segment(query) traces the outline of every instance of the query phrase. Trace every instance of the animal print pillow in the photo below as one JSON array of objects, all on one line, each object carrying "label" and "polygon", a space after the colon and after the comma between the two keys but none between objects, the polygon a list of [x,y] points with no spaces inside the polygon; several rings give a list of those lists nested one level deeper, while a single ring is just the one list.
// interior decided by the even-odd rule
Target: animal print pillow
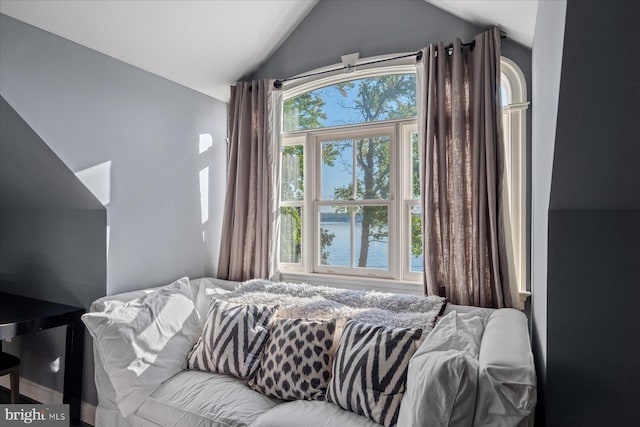
[{"label": "animal print pillow", "polygon": [[336,320],[322,321],[307,321],[300,319],[276,319],[272,326],[270,335],[265,347],[260,365],[250,384],[253,389],[268,396],[286,400],[293,400],[297,399],[312,400],[323,399],[327,388],[331,373],[330,355],[329,351],[333,345],[333,337],[336,326]]},{"label": "animal print pillow", "polygon": [[276,308],[259,305],[242,304],[230,303],[212,299],[203,332],[188,357],[188,369],[222,373],[232,375],[242,379],[249,379],[254,373],[259,364],[265,342],[269,333],[269,326],[273,319]]},{"label": "animal print pillow", "polygon": [[333,375],[327,391],[327,400],[346,410],[365,416],[387,427],[396,425],[401,402],[406,386],[409,361],[416,350],[422,333],[422,329],[406,328],[392,328],[364,323],[351,319],[346,322],[333,364]]}]

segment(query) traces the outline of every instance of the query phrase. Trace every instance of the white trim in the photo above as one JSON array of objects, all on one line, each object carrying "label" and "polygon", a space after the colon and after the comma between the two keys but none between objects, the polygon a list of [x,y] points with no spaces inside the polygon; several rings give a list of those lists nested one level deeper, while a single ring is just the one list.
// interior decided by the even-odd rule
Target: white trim
[{"label": "white trim", "polygon": [[315,273],[305,273],[281,272],[281,279],[285,281],[299,283],[306,283],[316,285],[322,285],[340,288],[361,290],[364,289],[372,289],[377,291],[406,294],[424,295],[424,288],[422,284],[418,282],[413,282],[379,278],[350,276]]},{"label": "white trim", "polygon": [[500,71],[507,78],[509,85],[509,104],[527,103],[527,91],[526,80],[524,74],[518,65],[513,61],[507,57],[501,56],[500,60],[501,64]]},{"label": "white trim", "polygon": [[528,107],[526,81],[523,73],[516,63],[508,58],[501,57],[501,81],[507,89],[507,98],[508,104],[502,107],[504,140],[505,140],[505,184],[503,188],[503,195],[508,201],[508,217],[504,219],[509,223],[508,238],[511,243],[511,249],[509,259],[510,268],[509,275],[511,281],[516,283],[517,287],[512,289],[513,293],[512,297],[516,302],[517,308],[524,309],[524,303],[530,294],[526,289],[527,274],[526,261],[527,250],[526,231],[527,212],[526,195],[526,180],[527,174],[526,161],[526,111]]},{"label": "white trim", "polygon": [[[55,404],[59,404],[63,403],[63,395],[59,392],[26,379],[20,377],[20,394],[38,402]],[[96,406],[95,406],[82,400],[81,405],[81,421],[94,426],[95,424],[95,420]],[[0,385],[10,390],[10,381],[9,376],[0,377]]]}]

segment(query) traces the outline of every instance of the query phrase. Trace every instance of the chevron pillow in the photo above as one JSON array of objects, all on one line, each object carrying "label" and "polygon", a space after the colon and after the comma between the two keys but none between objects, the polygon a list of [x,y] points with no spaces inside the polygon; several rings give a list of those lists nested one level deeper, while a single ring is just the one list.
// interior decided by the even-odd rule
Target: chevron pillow
[{"label": "chevron pillow", "polygon": [[230,303],[213,299],[210,305],[206,322],[202,334],[189,354],[187,365],[188,369],[214,372],[232,375],[241,379],[248,379],[253,375],[259,364],[265,342],[269,333],[269,326],[273,319],[276,308],[259,305],[250,305]]},{"label": "chevron pillow", "polygon": [[363,323],[352,319],[347,321],[333,363],[333,375],[327,391],[327,400],[346,410],[365,416],[387,427],[395,425],[397,422],[400,405],[406,386],[408,364],[417,346],[422,333],[422,329],[406,328],[391,328]]}]

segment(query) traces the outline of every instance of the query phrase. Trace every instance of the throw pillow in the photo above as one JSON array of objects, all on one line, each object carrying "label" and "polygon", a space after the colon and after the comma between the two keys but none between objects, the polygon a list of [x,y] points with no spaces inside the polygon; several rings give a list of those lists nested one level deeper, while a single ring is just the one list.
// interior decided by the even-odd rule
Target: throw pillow
[{"label": "throw pillow", "polygon": [[327,391],[327,400],[342,408],[367,417],[384,426],[396,425],[400,406],[407,380],[407,367],[422,334],[422,329],[406,328],[391,328],[363,323],[350,319],[345,325],[341,340],[338,346],[333,364],[333,375]]},{"label": "throw pillow", "polygon": [[259,364],[265,342],[269,333],[269,326],[274,316],[276,308],[259,305],[249,305],[230,303],[212,299],[203,332],[188,357],[188,369],[214,372],[232,375],[241,379],[249,379],[254,373]]},{"label": "throw pillow", "polygon": [[249,385],[254,389],[268,396],[286,400],[302,399],[307,400],[322,399],[325,394],[331,374],[330,351],[333,345],[333,337],[336,326],[336,320],[324,321],[305,321],[301,319],[277,319],[272,326],[270,336],[265,347],[260,366]]},{"label": "throw pillow", "polygon": [[202,330],[200,318],[194,304],[189,280],[185,277],[171,284],[139,298],[127,302],[121,301],[108,301],[103,304],[104,311],[83,314],[82,319],[91,335],[107,375],[113,386],[118,407],[124,418],[134,413],[143,402],[161,383],[181,371],[188,353]]}]

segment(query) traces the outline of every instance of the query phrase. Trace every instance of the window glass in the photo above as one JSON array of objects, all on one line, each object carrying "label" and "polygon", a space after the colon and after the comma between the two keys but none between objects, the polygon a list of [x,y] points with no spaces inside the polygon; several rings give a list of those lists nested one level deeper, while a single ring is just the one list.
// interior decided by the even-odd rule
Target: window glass
[{"label": "window glass", "polygon": [[410,74],[395,74],[352,80],[320,88],[286,100],[283,107],[283,128],[286,132],[344,125],[416,117],[416,89],[415,74]]},{"label": "window glass", "polygon": [[287,263],[294,263],[299,264],[302,260],[302,207],[283,207],[280,209],[281,215],[280,244],[280,262]]},{"label": "window glass", "polygon": [[304,200],[304,145],[290,145],[282,147],[282,161],[281,165],[282,169],[281,184],[281,201],[297,201]]},{"label": "window glass", "polygon": [[421,207],[418,205],[412,205],[410,213],[411,218],[410,221],[411,232],[410,241],[410,272],[424,272],[423,257],[422,220]]}]

